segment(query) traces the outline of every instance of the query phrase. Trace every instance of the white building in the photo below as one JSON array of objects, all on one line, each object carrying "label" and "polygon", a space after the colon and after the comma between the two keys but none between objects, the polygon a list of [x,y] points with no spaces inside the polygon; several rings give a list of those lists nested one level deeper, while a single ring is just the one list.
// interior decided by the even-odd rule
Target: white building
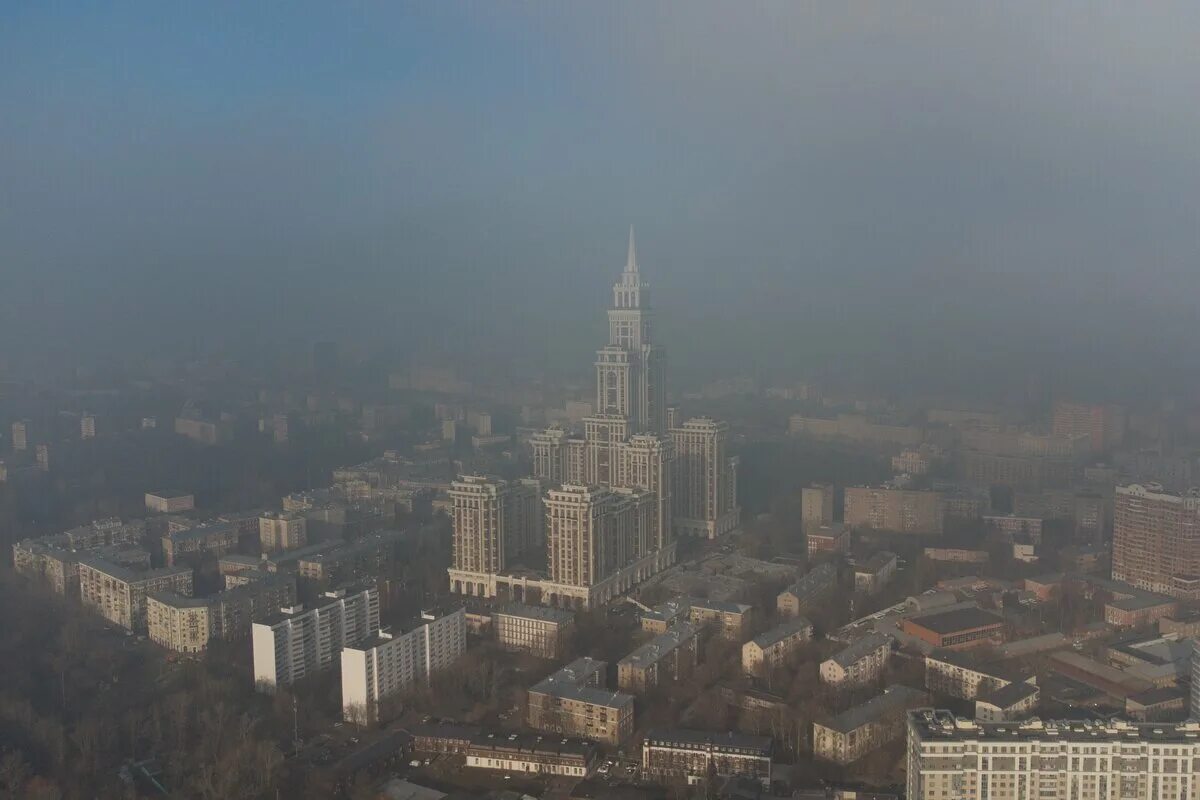
[{"label": "white building", "polygon": [[155,491],[146,493],[144,499],[146,508],[151,511],[168,514],[175,514],[194,509],[194,494],[178,491]]},{"label": "white building", "polygon": [[1194,797],[1200,774],[1200,722],[1134,724],[1121,720],[1064,720],[1045,722],[1036,718],[1020,722],[980,722],[957,717],[946,710],[918,709],[907,714],[907,800],[949,800],[957,797],[978,800],[1113,800],[1188,800]]},{"label": "white building", "polygon": [[326,669],[337,659],[342,648],[357,645],[379,631],[379,597],[376,587],[328,592],[310,609],[297,606],[283,608],[278,615],[252,625],[252,639],[255,685],[260,691],[273,692],[277,685],[288,685],[306,676]]},{"label": "white building", "polygon": [[376,718],[379,701],[416,683],[427,681],[431,675],[450,666],[466,651],[466,609],[460,608],[441,617],[429,612],[422,613],[419,623],[402,633],[381,630],[374,636],[356,645],[347,645],[341,652],[343,714],[346,720],[360,724],[368,724]]}]

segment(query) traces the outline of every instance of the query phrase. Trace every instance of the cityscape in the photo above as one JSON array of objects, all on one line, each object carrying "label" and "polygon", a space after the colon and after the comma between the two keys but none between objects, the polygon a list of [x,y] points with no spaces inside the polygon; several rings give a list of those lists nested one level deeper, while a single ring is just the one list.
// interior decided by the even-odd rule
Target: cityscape
[{"label": "cityscape", "polygon": [[18,199],[0,211],[0,445],[0,798],[490,800],[1193,800],[1200,785],[1200,364],[1193,364],[1196,275],[1194,140],[1194,96],[1196,12],[1080,7],[1079,13],[940,5],[742,6],[698,4],[399,4],[396,8],[196,9],[20,9],[0,97],[14,121],[0,122],[0,168]]}]

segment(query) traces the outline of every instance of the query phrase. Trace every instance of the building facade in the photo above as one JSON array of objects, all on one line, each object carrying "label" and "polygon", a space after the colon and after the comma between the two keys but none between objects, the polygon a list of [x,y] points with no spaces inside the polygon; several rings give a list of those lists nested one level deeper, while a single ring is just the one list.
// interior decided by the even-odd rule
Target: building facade
[{"label": "building facade", "polygon": [[749,675],[760,675],[785,663],[788,656],[806,643],[812,640],[813,626],[807,618],[797,617],[772,628],[748,641],[742,646],[742,661],[743,671]]},{"label": "building facade", "polygon": [[606,662],[584,657],[576,660],[528,689],[527,720],[530,727],[547,732],[581,737],[617,746],[634,732],[634,699],[632,695],[603,688]]},{"label": "building facade", "polygon": [[381,630],[366,640],[355,645],[347,644],[340,652],[344,720],[362,725],[369,724],[377,718],[379,701],[419,682],[427,682],[432,675],[449,667],[462,656],[466,648],[466,609],[460,608],[448,614],[423,613],[418,623],[402,633]]},{"label": "building facade", "polygon": [[1181,596],[1186,592],[1185,585],[1200,575],[1200,491],[1194,490],[1184,493],[1169,492],[1157,484],[1132,484],[1115,488],[1112,570],[1112,579],[1125,582],[1137,588],[1173,596]]},{"label": "building facade", "polygon": [[147,628],[147,594],[159,591],[170,591],[182,595],[191,595],[193,588],[193,573],[191,569],[174,567],[138,572],[89,554],[78,559],[80,595],[83,605],[94,609],[106,619],[132,632],[145,632]]},{"label": "building facade", "polygon": [[712,776],[723,777],[737,776],[751,778],[758,781],[765,787],[770,786],[772,741],[769,737],[753,736],[734,732],[718,733],[685,729],[656,729],[647,732],[642,745],[642,766],[644,774],[664,778],[685,778],[691,780],[706,780]]},{"label": "building facade", "polygon": [[822,663],[819,669],[819,675],[822,682],[839,688],[848,688],[873,683],[882,677],[892,651],[893,640],[889,636],[876,632],[867,634]]},{"label": "building facade", "polygon": [[514,604],[508,604],[496,610],[492,615],[492,625],[498,643],[507,650],[525,651],[542,658],[560,658],[565,653],[575,631],[574,614],[566,610],[549,607]]},{"label": "building facade", "polygon": [[328,668],[338,658],[343,648],[355,645],[369,638],[379,631],[379,595],[375,587],[327,592],[311,609],[300,606],[284,607],[279,613],[252,625],[253,664],[256,689],[270,693],[280,685],[289,685],[300,679]]},{"label": "building facade", "polygon": [[844,492],[844,521],[848,527],[907,534],[940,534],[943,529],[944,510],[941,492],[901,489],[869,487],[847,487]]},{"label": "building facade", "polygon": [[697,627],[682,621],[618,661],[618,687],[623,691],[636,694],[650,690],[670,680],[678,681],[688,677],[697,664],[698,656]]},{"label": "building facade", "polygon": [[299,512],[281,511],[283,512],[268,512],[259,517],[259,532],[261,552],[271,553],[302,548],[308,544],[307,525],[307,518]]},{"label": "building facade", "polygon": [[690,419],[669,432],[675,448],[674,480],[674,523],[677,534],[713,539],[735,530],[739,523],[739,511],[736,500],[737,459],[726,455],[728,424],[705,417]]}]

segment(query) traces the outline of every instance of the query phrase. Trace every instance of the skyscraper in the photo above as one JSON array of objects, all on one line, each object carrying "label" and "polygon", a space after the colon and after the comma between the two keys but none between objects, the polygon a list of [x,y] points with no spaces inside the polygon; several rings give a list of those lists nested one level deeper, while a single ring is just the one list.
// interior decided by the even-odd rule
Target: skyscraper
[{"label": "skyscraper", "polygon": [[739,510],[736,504],[736,476],[737,460],[726,455],[727,424],[705,417],[690,419],[670,432],[676,451],[673,494],[675,505],[674,525],[679,533],[713,539],[734,530],[739,523]]}]

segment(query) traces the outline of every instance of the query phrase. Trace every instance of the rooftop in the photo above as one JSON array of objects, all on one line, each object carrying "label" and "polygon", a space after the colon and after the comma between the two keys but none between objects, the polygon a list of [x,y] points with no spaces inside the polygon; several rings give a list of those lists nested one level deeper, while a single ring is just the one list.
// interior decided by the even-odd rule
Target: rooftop
[{"label": "rooftop", "polygon": [[1012,683],[993,691],[979,696],[978,700],[1000,709],[1008,709],[1032,696],[1036,696],[1041,690],[1034,684],[1022,681]]},{"label": "rooftop", "polygon": [[1061,741],[1094,742],[1100,740],[1200,743],[1200,722],[1177,723],[1135,723],[1122,720],[1042,720],[1034,718],[1021,722],[981,722],[956,717],[948,710],[926,708],[909,711],[910,727],[920,739],[934,741],[974,741],[985,740],[1017,742],[1022,741]]},{"label": "rooftop", "polygon": [[536,606],[514,603],[510,603],[497,608],[493,613],[497,615],[502,615],[523,618],[534,619],[561,624],[568,623],[574,619],[574,614],[567,610],[546,606]]},{"label": "rooftop", "polygon": [[924,692],[902,685],[896,685],[890,687],[882,694],[843,712],[824,725],[824,727],[843,733],[849,733],[881,718],[888,713],[906,705],[920,703],[927,697]]},{"label": "rooftop", "polygon": [[927,661],[932,660],[969,670],[991,677],[1015,683],[1027,681],[1029,676],[1003,664],[992,661],[984,663],[966,654],[951,650],[939,649],[926,656]]},{"label": "rooftop", "polygon": [[1179,700],[1186,702],[1187,694],[1183,691],[1176,687],[1161,687],[1148,690],[1128,697],[1128,701],[1146,707]]},{"label": "rooftop", "polygon": [[719,748],[731,750],[750,751],[769,757],[772,746],[772,737],[755,736],[732,731],[715,732],[678,728],[669,729],[652,729],[645,734],[645,742],[651,744],[679,744]]},{"label": "rooftop", "polygon": [[657,636],[649,642],[637,648],[619,661],[618,665],[642,667],[652,665],[676,649],[682,644],[695,638],[695,627],[688,623],[677,623],[664,633]]},{"label": "rooftop", "polygon": [[800,616],[776,626],[751,639],[759,648],[765,648],[777,643],[797,633],[811,630],[812,624],[807,618]]},{"label": "rooftop", "polygon": [[871,632],[851,644],[829,658],[843,668],[847,668],[881,647],[890,645],[892,641],[891,637],[877,632]]},{"label": "rooftop", "polygon": [[589,759],[595,750],[595,746],[582,740],[549,735],[541,735],[526,733],[479,733],[471,738],[469,746],[473,748],[484,748],[519,753],[567,756],[574,756]]},{"label": "rooftop", "polygon": [[935,612],[915,617],[910,617],[908,621],[935,633],[943,635],[959,631],[977,629],[1002,624],[1003,620],[1000,616],[976,607],[972,607],[940,612]]},{"label": "rooftop", "polygon": [[875,573],[883,569],[898,558],[896,554],[889,551],[881,551],[876,553],[855,568],[857,573]]}]

